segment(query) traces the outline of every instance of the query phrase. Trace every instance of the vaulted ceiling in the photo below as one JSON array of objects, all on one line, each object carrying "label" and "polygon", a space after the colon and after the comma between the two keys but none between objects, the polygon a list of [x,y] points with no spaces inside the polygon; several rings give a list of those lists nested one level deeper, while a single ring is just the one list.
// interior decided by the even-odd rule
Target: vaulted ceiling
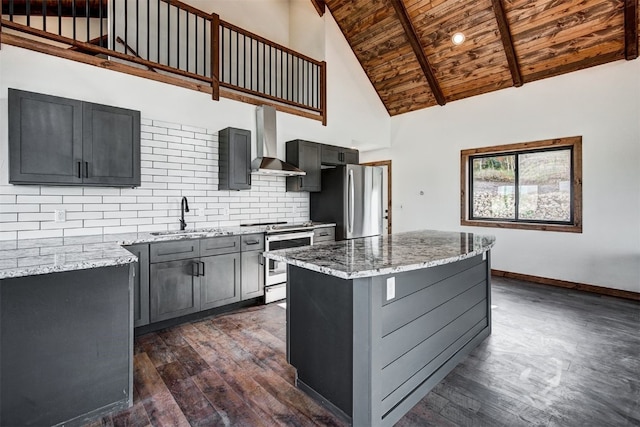
[{"label": "vaulted ceiling", "polygon": [[[324,12],[324,3],[335,19],[390,115],[396,115],[485,93],[622,59],[637,59],[640,27],[638,0],[324,0],[312,0],[319,11]],[[462,31],[466,40],[460,45],[452,44],[452,35]]]}]

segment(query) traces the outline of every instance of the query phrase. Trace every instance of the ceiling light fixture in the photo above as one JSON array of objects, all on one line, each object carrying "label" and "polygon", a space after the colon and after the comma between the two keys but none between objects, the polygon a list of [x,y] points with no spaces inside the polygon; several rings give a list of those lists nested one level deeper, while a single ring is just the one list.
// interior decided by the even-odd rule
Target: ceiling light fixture
[{"label": "ceiling light fixture", "polygon": [[461,32],[457,32],[452,36],[451,40],[454,45],[460,45],[464,42],[466,38],[464,34]]}]

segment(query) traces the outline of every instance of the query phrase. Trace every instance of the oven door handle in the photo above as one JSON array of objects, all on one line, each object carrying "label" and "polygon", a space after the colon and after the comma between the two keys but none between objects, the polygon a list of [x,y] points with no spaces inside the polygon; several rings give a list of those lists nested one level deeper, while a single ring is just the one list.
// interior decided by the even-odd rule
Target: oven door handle
[{"label": "oven door handle", "polygon": [[280,241],[297,239],[302,238],[313,238],[314,234],[313,230],[308,232],[293,233],[289,233],[274,235],[268,235],[264,238],[267,242],[272,241]]}]

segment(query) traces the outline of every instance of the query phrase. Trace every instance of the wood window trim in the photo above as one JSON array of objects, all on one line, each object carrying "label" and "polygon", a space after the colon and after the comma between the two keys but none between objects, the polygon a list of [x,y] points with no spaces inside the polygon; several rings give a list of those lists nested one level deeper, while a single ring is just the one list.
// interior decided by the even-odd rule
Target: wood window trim
[{"label": "wood window trim", "polygon": [[[460,167],[460,224],[464,226],[491,227],[496,228],[548,231],[582,233],[582,136],[577,136],[567,137],[512,144],[461,150]],[[481,154],[502,153],[514,152],[547,148],[560,148],[562,147],[573,148],[572,164],[573,170],[572,192],[573,214],[573,223],[568,225],[503,221],[469,220],[468,184],[469,180],[469,157]]]}]

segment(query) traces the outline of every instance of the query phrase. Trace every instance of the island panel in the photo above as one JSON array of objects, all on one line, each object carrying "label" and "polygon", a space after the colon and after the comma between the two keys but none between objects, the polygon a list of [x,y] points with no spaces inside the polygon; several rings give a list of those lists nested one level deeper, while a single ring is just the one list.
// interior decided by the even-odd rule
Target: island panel
[{"label": "island panel", "polygon": [[132,403],[133,389],[133,320],[132,301],[133,268],[130,264],[113,266],[0,280],[0,371],[2,376],[0,400],[0,425],[55,425],[62,423],[79,423],[113,410],[125,409]]},{"label": "island panel", "polygon": [[[289,265],[287,341],[289,361],[297,370],[296,385],[355,426],[392,426],[439,382],[476,346],[490,334],[490,257],[488,252],[455,262],[421,269],[368,277],[345,279],[295,265]],[[396,295],[387,301],[387,278],[395,278]]]}]

